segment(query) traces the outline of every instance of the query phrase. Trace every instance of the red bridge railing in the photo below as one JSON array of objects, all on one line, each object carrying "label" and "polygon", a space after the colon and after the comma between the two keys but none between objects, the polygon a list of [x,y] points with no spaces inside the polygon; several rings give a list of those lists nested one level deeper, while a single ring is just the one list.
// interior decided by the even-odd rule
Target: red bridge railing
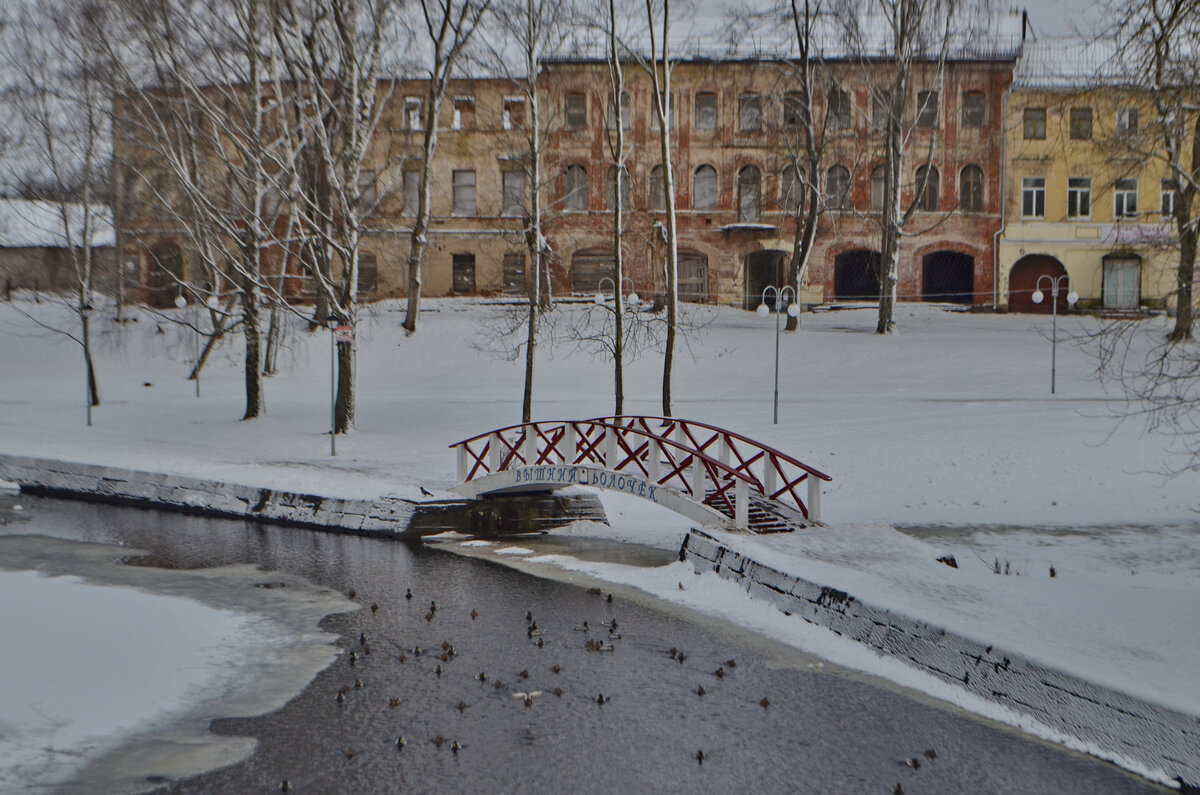
[{"label": "red bridge railing", "polygon": [[490,431],[453,444],[458,452],[458,477],[462,483],[520,466],[590,464],[618,472],[627,472],[687,495],[697,502],[723,507],[739,526],[746,527],[750,492],[799,510],[807,519],[820,521],[820,483],[831,477],[781,452],[738,433],[703,423],[664,417],[616,416],[574,421],[534,422]]}]

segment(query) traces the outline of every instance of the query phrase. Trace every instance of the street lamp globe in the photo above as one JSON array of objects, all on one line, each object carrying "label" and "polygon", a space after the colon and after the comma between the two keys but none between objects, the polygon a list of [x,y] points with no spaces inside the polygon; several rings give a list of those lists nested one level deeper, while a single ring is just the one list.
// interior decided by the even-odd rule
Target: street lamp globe
[{"label": "street lamp globe", "polygon": [[789,304],[786,311],[789,317],[797,317],[800,312],[800,305],[796,302]]},{"label": "street lamp globe", "polygon": [[635,305],[640,302],[640,298],[636,292],[631,292],[627,297],[627,302],[630,304]]},{"label": "street lamp globe", "polygon": [[1077,303],[1079,299],[1078,294],[1074,291],[1072,291],[1067,294],[1066,298],[1068,305],[1073,305]]},{"label": "street lamp globe", "polygon": [[181,294],[175,298],[174,303],[176,307],[181,309],[186,307],[188,302],[186,298]]},{"label": "street lamp globe", "polygon": [[760,316],[765,317],[769,315],[770,311],[769,307],[763,302],[757,307],[756,312]]},{"label": "street lamp globe", "polygon": [[210,295],[206,300],[206,304],[209,308],[214,310],[218,308],[219,304],[219,300],[216,295]]},{"label": "street lamp globe", "polygon": [[597,292],[594,297],[594,303],[597,305],[603,305],[605,302],[605,297],[601,292]]},{"label": "street lamp globe", "polygon": [[1044,300],[1044,293],[1039,289],[1034,292],[1031,297],[1034,303],[1039,304]]}]

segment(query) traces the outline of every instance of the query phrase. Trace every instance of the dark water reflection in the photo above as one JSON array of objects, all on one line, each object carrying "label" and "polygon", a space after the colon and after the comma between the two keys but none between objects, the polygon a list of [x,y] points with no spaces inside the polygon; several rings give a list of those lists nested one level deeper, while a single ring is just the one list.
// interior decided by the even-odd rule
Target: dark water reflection
[{"label": "dark water reflection", "polygon": [[[137,565],[197,567],[243,562],[297,574],[345,593],[354,588],[363,611],[327,617],[322,626],[343,636],[343,649],[359,654],[353,667],[345,654],[281,710],[259,718],[216,721],[215,733],[256,736],[259,749],[243,763],[168,786],[173,793],[277,791],[285,778],[296,792],[545,792],[674,791],[891,793],[899,783],[905,792],[1141,792],[1162,790],[1102,762],[1054,747],[888,688],[803,666],[801,659],[733,645],[726,636],[618,595],[611,603],[583,588],[542,580],[490,563],[387,540],[23,498],[33,509],[20,531],[121,544],[151,551]],[[612,652],[587,651],[586,639],[608,639],[602,622],[616,618],[621,636]],[[541,648],[527,635],[527,610],[544,632]],[[512,693],[543,690],[528,709]],[[441,661],[443,641],[452,644],[455,654]],[[687,654],[682,664],[667,652],[673,646]],[[592,629],[587,634],[573,629],[586,620]],[[918,757],[919,770],[901,763]],[[347,686],[344,705],[335,698]]]}]

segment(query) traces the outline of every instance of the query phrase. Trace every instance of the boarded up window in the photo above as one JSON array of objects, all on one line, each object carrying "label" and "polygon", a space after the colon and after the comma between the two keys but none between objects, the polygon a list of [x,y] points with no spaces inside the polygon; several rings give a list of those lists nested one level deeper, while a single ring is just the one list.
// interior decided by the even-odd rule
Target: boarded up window
[{"label": "boarded up window", "polygon": [[420,172],[413,170],[405,170],[403,173],[403,198],[404,206],[403,211],[405,215],[411,216],[415,216],[419,207]]},{"label": "boarded up window", "polygon": [[476,175],[474,170],[457,170],[452,173],[453,187],[453,214],[460,216],[476,216]]},{"label": "boarded up window", "polygon": [[566,169],[564,189],[565,209],[572,211],[585,211],[587,207],[587,175],[585,169],[579,165],[571,165]]},{"label": "boarded up window", "polygon": [[984,128],[986,117],[986,94],[981,91],[969,91],[962,94],[962,126],[966,128]]},{"label": "boarded up window", "polygon": [[739,206],[739,222],[758,222],[761,217],[761,173],[756,166],[748,165],[740,170],[738,180]]},{"label": "boarded up window", "polygon": [[571,289],[573,294],[590,296],[600,292],[600,280],[606,277],[611,279],[615,270],[615,259],[611,253],[604,251],[588,251],[578,253],[572,258],[571,275]]},{"label": "boarded up window", "polygon": [[664,211],[667,205],[665,179],[665,168],[661,165],[652,166],[649,179],[649,185],[651,209],[655,211]]},{"label": "boarded up window", "polygon": [[939,106],[939,96],[937,91],[924,91],[918,93],[916,122],[918,127],[929,129],[936,128],[938,124]]},{"label": "boarded up window", "polygon": [[718,99],[715,93],[702,92],[697,94],[695,98],[695,129],[700,130],[712,131],[717,129],[719,116],[718,111]]},{"label": "boarded up window", "polygon": [[693,208],[697,210],[716,210],[718,206],[718,197],[719,193],[718,176],[715,167],[706,164],[698,167],[695,171],[693,185]]},{"label": "boarded up window", "polygon": [[357,290],[360,295],[368,294],[376,292],[378,285],[377,255],[360,253],[358,257],[358,269]]},{"label": "boarded up window", "polygon": [[708,301],[707,259],[705,255],[697,253],[679,252],[679,267],[678,294],[681,301],[696,303],[703,303]]},{"label": "boarded up window", "polygon": [[454,254],[452,258],[452,289],[455,293],[464,294],[472,294],[476,291],[475,270],[475,254]]},{"label": "boarded up window", "polygon": [[[616,186],[618,171],[616,166],[611,166],[608,172],[606,192],[606,206],[610,209],[616,209]],[[628,170],[622,167],[621,172],[621,206],[624,211],[629,211],[631,207],[631,179]]]},{"label": "boarded up window", "polygon": [[834,165],[828,171],[826,177],[826,195],[829,208],[834,210],[849,209],[850,183],[850,173],[848,168],[842,165]]},{"label": "boarded up window", "polygon": [[518,253],[506,253],[503,259],[503,293],[510,295],[524,295],[527,291],[525,264],[525,255]]},{"label": "boarded up window", "polygon": [[502,215],[506,217],[523,217],[525,213],[525,191],[526,181],[524,172],[517,170],[504,170],[502,174]]},{"label": "boarded up window", "polygon": [[567,94],[565,103],[566,128],[575,130],[587,128],[587,99],[585,94],[579,93]]},{"label": "boarded up window", "polygon": [[827,96],[826,127],[831,131],[848,130],[852,125],[852,106],[851,99],[848,93],[835,86],[829,92]]},{"label": "boarded up window", "polygon": [[739,97],[739,118],[738,129],[742,132],[757,132],[761,130],[763,121],[762,110],[762,97],[757,94],[745,94]]}]

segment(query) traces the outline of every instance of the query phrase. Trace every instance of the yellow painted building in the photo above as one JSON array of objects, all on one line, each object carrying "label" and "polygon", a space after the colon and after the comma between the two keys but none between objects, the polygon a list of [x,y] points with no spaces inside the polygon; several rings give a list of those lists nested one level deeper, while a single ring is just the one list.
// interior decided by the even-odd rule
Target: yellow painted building
[{"label": "yellow painted building", "polygon": [[1068,290],[1078,293],[1080,308],[1130,314],[1147,308],[1168,308],[1175,283],[1179,255],[1171,208],[1176,192],[1162,154],[1152,97],[1105,78],[1107,58],[1095,48],[1057,40],[1026,42],[1006,105],[1004,225],[998,249],[998,301],[1012,311],[1050,311],[1048,298],[1038,306],[1031,300],[1039,284],[1049,297],[1052,279],[1059,281],[1059,311],[1065,311]]}]

